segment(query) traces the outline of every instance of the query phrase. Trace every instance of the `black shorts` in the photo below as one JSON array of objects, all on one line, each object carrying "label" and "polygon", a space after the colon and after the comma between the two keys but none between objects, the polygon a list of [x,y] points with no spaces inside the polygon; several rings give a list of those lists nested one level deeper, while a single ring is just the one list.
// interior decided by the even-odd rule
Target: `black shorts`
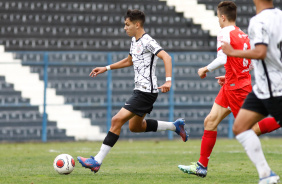
[{"label": "black shorts", "polygon": [[126,101],[125,105],[122,107],[133,113],[141,117],[145,114],[147,113],[150,114],[151,110],[152,112],[154,102],[155,102],[158,96],[158,93],[151,93],[143,92],[138,90],[134,90],[130,99]]},{"label": "black shorts", "polygon": [[265,116],[266,116],[270,115],[274,117],[277,122],[281,125],[282,125],[282,97],[276,97],[265,99],[260,99],[255,95],[253,91],[250,93],[249,93],[242,107],[242,109],[245,109],[253,111],[261,114]]}]

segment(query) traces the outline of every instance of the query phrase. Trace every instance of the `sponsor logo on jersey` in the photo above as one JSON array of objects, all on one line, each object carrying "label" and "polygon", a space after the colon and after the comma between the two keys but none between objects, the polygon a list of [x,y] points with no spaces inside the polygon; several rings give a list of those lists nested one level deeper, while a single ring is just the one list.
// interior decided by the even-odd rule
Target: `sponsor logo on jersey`
[{"label": "sponsor logo on jersey", "polygon": [[148,43],[147,48],[150,52],[154,53],[155,49],[155,47],[153,45],[149,44]]},{"label": "sponsor logo on jersey", "polygon": [[247,38],[249,36],[245,34],[240,34],[239,32],[238,37],[241,38]]}]

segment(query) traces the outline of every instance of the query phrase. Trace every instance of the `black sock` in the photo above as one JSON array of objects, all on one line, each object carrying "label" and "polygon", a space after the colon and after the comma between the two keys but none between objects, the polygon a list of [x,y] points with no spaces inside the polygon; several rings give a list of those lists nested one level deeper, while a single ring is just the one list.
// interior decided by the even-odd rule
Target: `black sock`
[{"label": "black sock", "polygon": [[146,119],[147,126],[145,132],[151,132],[149,131],[156,132],[157,131],[158,125],[158,121],[156,120],[150,119]]},{"label": "black sock", "polygon": [[103,142],[103,144],[107,145],[111,147],[113,147],[119,138],[119,135],[117,135],[109,131]]}]

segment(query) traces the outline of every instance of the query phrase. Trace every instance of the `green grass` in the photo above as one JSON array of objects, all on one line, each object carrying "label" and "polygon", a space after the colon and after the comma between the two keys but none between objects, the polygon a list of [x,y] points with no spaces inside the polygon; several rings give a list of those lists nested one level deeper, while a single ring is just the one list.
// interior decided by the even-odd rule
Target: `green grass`
[{"label": "green grass", "polygon": [[[76,166],[73,172],[69,175],[60,175],[55,172],[53,168],[53,160],[58,154],[67,153],[71,155],[76,159],[77,156],[89,157],[91,155],[95,155],[100,148],[101,142],[84,142],[50,143],[0,144],[0,183],[7,184],[42,184],[87,183],[127,184],[144,183],[156,183],[199,184],[244,184],[258,183],[258,177],[257,172],[254,166],[248,158],[240,144],[235,140],[218,139],[210,159],[208,174],[206,178],[201,178],[191,175],[185,174],[178,170],[177,165],[181,164],[188,165],[192,161],[197,161],[199,157],[200,144],[200,140],[190,140],[186,143],[179,141],[158,141],[154,140],[140,141],[119,141],[104,160],[99,172],[94,174],[88,169],[82,168],[80,164],[76,161]],[[280,165],[282,162],[282,150],[281,143],[282,139],[262,139],[262,143],[265,155],[271,168],[280,176],[282,172]]]}]

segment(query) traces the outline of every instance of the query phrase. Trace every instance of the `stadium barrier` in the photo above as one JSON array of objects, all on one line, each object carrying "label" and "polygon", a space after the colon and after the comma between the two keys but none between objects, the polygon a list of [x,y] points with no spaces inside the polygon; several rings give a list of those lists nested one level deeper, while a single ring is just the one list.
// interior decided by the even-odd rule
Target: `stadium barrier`
[{"label": "stadium barrier", "polygon": [[[37,104],[43,106],[42,131],[42,142],[47,142],[47,126],[48,118],[46,110],[47,106],[52,106],[57,104],[48,104],[47,102],[48,74],[48,68],[52,66],[78,66],[76,67],[86,66],[92,68],[95,66],[103,66],[111,64],[117,61],[113,61],[113,54],[122,54],[126,55],[128,53],[122,52],[97,52],[106,55],[106,62],[92,61],[94,62],[68,61],[50,61],[50,55],[56,53],[56,54],[75,53],[88,53],[95,54],[96,52],[26,52],[21,51],[19,52],[13,52],[15,55],[28,54],[30,53],[37,54],[44,57],[37,58],[37,62],[26,60],[22,61],[22,65],[27,66],[38,66],[43,67],[43,72],[44,92],[43,104]],[[102,106],[106,106],[107,111],[106,115],[107,121],[107,132],[110,128],[112,115],[112,111],[113,107],[119,107],[123,106],[123,103],[112,103],[112,95],[113,91],[112,87],[113,77],[111,70],[107,72],[107,88],[106,92],[107,98],[107,102]],[[156,103],[155,107],[167,108],[169,113],[167,121],[173,121],[179,117],[174,117],[174,111],[176,106],[190,107],[194,104],[188,104],[176,102],[174,100],[174,96],[175,90],[173,84],[168,96],[168,103]],[[177,66],[183,67],[187,67],[192,66],[201,67],[205,65],[210,61],[203,62],[199,62],[195,60],[194,62],[175,62],[175,56],[181,54],[189,54],[194,53],[182,53],[172,52],[174,53],[169,53],[172,57],[172,64],[173,70]],[[228,138],[233,138],[232,127],[234,118],[230,114],[228,122]],[[173,132],[168,131],[168,139],[173,139]],[[94,107],[95,106],[99,107],[99,104],[84,104],[84,106],[89,106]],[[175,77],[175,73],[173,71],[172,78],[172,83],[174,84]],[[195,104],[193,105],[201,106],[201,104]],[[208,53],[212,55],[215,55],[215,53]],[[130,91],[133,89],[127,89]],[[0,105],[1,107],[6,105]],[[87,76],[89,74],[84,74]]]}]

